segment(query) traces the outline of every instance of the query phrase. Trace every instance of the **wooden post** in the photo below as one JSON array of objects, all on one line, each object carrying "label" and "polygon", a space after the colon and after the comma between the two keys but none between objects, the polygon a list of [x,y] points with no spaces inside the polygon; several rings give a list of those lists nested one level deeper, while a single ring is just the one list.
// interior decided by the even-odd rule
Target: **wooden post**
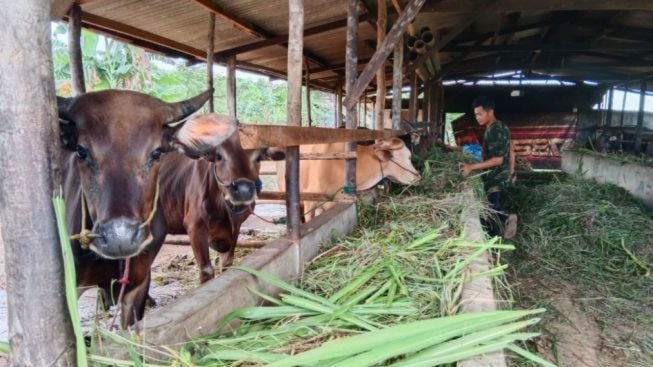
[{"label": "wooden post", "polygon": [[363,126],[367,127],[367,115],[368,105],[366,96],[363,96]]},{"label": "wooden post", "polygon": [[626,99],[628,87],[628,83],[627,82],[624,86],[622,105],[620,116],[620,120],[619,139],[619,150],[623,152],[623,131],[624,121],[625,109]]},{"label": "wooden post", "polygon": [[430,104],[430,99],[431,101],[430,95],[432,90],[431,86],[428,81],[424,81],[423,86],[422,112],[422,119],[425,123],[430,121],[429,111],[430,112],[429,106]]},{"label": "wooden post", "polygon": [[[375,129],[384,129],[384,117],[386,89],[385,78],[385,58],[376,73],[376,84],[377,82],[376,96],[377,102],[375,106]],[[378,10],[377,21],[377,39],[376,48],[377,52],[380,50],[385,37],[387,22],[387,7],[386,0],[378,0],[377,3]],[[380,101],[384,103],[379,103]]]},{"label": "wooden post", "polygon": [[437,128],[438,118],[437,114],[440,89],[438,86],[437,81],[431,80],[430,86],[429,101],[429,123],[430,137],[434,143],[437,134]]},{"label": "wooden post", "polygon": [[310,90],[310,72],[308,63],[308,59],[304,56],[305,81],[306,91],[307,114],[308,126],[311,127],[312,125],[311,102]]},{"label": "wooden post", "polygon": [[85,81],[83,67],[82,54],[80,42],[81,34],[81,5],[74,3],[71,8],[69,18],[69,42],[70,64],[71,80],[73,89],[73,93],[75,96],[80,95],[85,93]]},{"label": "wooden post", "polygon": [[438,82],[439,95],[438,95],[437,118],[436,120],[437,124],[437,138],[442,139],[443,135],[445,119],[445,104],[444,106],[445,89],[441,79]]},{"label": "wooden post", "polygon": [[612,127],[613,106],[614,88],[615,87],[611,86],[608,92],[608,104],[606,116],[606,126],[610,127],[611,125]]},{"label": "wooden post", "polygon": [[[287,69],[288,93],[287,107],[288,125],[293,126],[301,126],[302,67],[303,49],[304,11],[303,0],[289,0],[289,27]],[[287,214],[287,234],[290,239],[299,240],[300,236],[300,218],[299,159],[299,146],[291,146],[286,149],[286,182],[287,198],[286,202]]]},{"label": "wooden post", "polygon": [[51,2],[47,0],[24,0],[3,3],[1,13],[4,21],[0,23],[0,54],[5,55],[0,66],[0,108],[0,164],[3,174],[0,184],[0,221],[2,225],[1,241],[5,248],[4,259],[6,264],[9,353],[10,366],[76,366],[75,345],[64,292],[62,257],[52,202],[53,190],[61,186],[59,131],[52,68],[50,33],[50,18]]},{"label": "wooden post", "polygon": [[641,134],[643,125],[644,115],[645,99],[646,95],[647,81],[642,79],[640,90],[640,100],[635,136],[635,153],[641,153],[642,138]]},{"label": "wooden post", "polygon": [[411,123],[417,121],[418,103],[417,105],[418,98],[417,100],[418,94],[418,86],[417,75],[414,71],[411,75],[410,89],[409,112],[409,119]]},{"label": "wooden post", "polygon": [[214,113],[214,94],[213,90],[214,80],[213,72],[214,56],[215,27],[215,14],[211,11],[209,21],[208,39],[207,54],[207,80],[208,88],[211,89],[211,95],[208,102],[208,108],[210,113]]},{"label": "wooden post", "polygon": [[400,129],[402,104],[402,90],[403,76],[402,72],[403,54],[403,42],[401,41],[396,43],[394,51],[393,64],[393,89],[392,112],[392,128],[396,130]]},{"label": "wooden post", "polygon": [[235,75],[236,71],[236,55],[228,57],[227,62],[227,105],[228,115],[232,118],[237,118],[237,114],[236,87],[236,79]]},{"label": "wooden post", "polygon": [[[346,98],[352,98],[354,102],[346,105],[347,113],[346,128],[353,129],[357,127],[356,114],[356,102],[359,96],[353,96],[353,90],[357,77],[357,44],[358,22],[358,0],[347,0],[347,25],[346,48]],[[347,159],[346,164],[345,187],[347,187],[351,194],[355,193],[356,181],[356,159]],[[356,152],[356,143],[349,143],[347,152]]]},{"label": "wooden post", "polygon": [[344,127],[343,120],[343,98],[342,79],[340,76],[338,79],[336,91],[336,128]]}]

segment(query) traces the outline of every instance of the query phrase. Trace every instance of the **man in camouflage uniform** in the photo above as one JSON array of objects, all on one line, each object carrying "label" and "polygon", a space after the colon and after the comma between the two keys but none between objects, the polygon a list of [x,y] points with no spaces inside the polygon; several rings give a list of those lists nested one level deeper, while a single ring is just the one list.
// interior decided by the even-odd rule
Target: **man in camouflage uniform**
[{"label": "man in camouflage uniform", "polygon": [[514,181],[514,165],[515,157],[512,147],[510,131],[504,123],[497,120],[494,114],[495,103],[491,98],[482,96],[475,99],[473,105],[475,116],[478,123],[485,128],[482,150],[483,154],[483,162],[471,164],[461,164],[461,170],[464,177],[468,176],[473,170],[488,170],[483,176],[484,186],[490,207],[495,211],[501,223],[491,220],[485,224],[486,229],[491,236],[501,235],[503,226],[503,238],[508,239],[514,237],[517,225],[517,216],[513,214],[507,215],[502,208],[502,201],[507,186]]}]

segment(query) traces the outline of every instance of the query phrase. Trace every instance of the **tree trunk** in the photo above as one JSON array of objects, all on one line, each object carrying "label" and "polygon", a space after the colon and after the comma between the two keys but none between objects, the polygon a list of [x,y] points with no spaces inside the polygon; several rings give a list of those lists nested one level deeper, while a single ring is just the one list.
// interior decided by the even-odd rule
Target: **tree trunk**
[{"label": "tree trunk", "polygon": [[0,221],[5,249],[9,335],[11,366],[70,366],[75,364],[74,339],[64,296],[63,269],[56,224],[51,200],[54,184],[61,185],[57,161],[60,154],[53,82],[50,35],[50,0],[24,0],[3,3],[0,14],[4,20],[0,25],[0,54],[5,55],[0,72],[0,167],[3,173],[0,182]]},{"label": "tree trunk", "polygon": [[74,4],[71,8],[69,15],[69,43],[70,65],[71,79],[74,95],[80,95],[85,93],[85,80],[84,76],[81,46],[81,8],[79,4]]}]

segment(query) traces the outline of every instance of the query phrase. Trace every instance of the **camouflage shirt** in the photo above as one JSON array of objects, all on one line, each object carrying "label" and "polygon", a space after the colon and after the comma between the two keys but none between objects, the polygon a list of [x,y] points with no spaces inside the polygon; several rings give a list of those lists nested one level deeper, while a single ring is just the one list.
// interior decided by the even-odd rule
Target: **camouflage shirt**
[{"label": "camouflage shirt", "polygon": [[486,193],[494,192],[503,190],[510,181],[510,176],[509,159],[511,143],[511,135],[510,131],[504,123],[498,120],[493,123],[485,130],[483,144],[483,159],[487,160],[494,157],[503,157],[503,163],[499,166],[492,168],[483,178]]}]

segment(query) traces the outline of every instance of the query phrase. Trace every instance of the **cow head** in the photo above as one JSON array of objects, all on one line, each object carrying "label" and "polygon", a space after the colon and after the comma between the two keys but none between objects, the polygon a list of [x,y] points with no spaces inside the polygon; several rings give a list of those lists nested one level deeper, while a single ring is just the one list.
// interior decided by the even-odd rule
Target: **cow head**
[{"label": "cow head", "polygon": [[123,258],[137,255],[147,244],[150,231],[148,218],[152,213],[157,204],[154,200],[158,187],[159,162],[163,154],[172,150],[179,150],[192,157],[199,157],[213,150],[236,130],[235,124],[205,116],[185,121],[187,117],[199,109],[210,96],[209,90],[188,100],[175,103],[167,103],[144,94],[128,91],[108,90],[86,94],[70,99],[58,98],[58,109],[60,121],[60,136],[63,147],[75,153],[82,191],[91,218],[94,224],[92,231],[96,236],[90,246],[93,251],[106,258]]},{"label": "cow head", "polygon": [[[285,151],[274,148],[254,149],[244,150],[240,144],[239,134],[233,134],[224,143],[219,146],[211,153],[206,156],[207,159],[213,162],[213,173],[223,195],[225,199],[229,204],[234,206],[249,205],[255,201],[256,195],[260,193],[262,187],[259,180],[260,162],[267,159],[278,160],[285,159]],[[219,115],[213,115],[217,119],[228,121],[230,117]]]},{"label": "cow head", "polygon": [[402,139],[398,138],[380,140],[372,146],[376,159],[379,160],[382,171],[383,177],[387,177],[394,182],[402,184],[416,184],[420,181],[421,177],[411,162],[411,153]]}]

